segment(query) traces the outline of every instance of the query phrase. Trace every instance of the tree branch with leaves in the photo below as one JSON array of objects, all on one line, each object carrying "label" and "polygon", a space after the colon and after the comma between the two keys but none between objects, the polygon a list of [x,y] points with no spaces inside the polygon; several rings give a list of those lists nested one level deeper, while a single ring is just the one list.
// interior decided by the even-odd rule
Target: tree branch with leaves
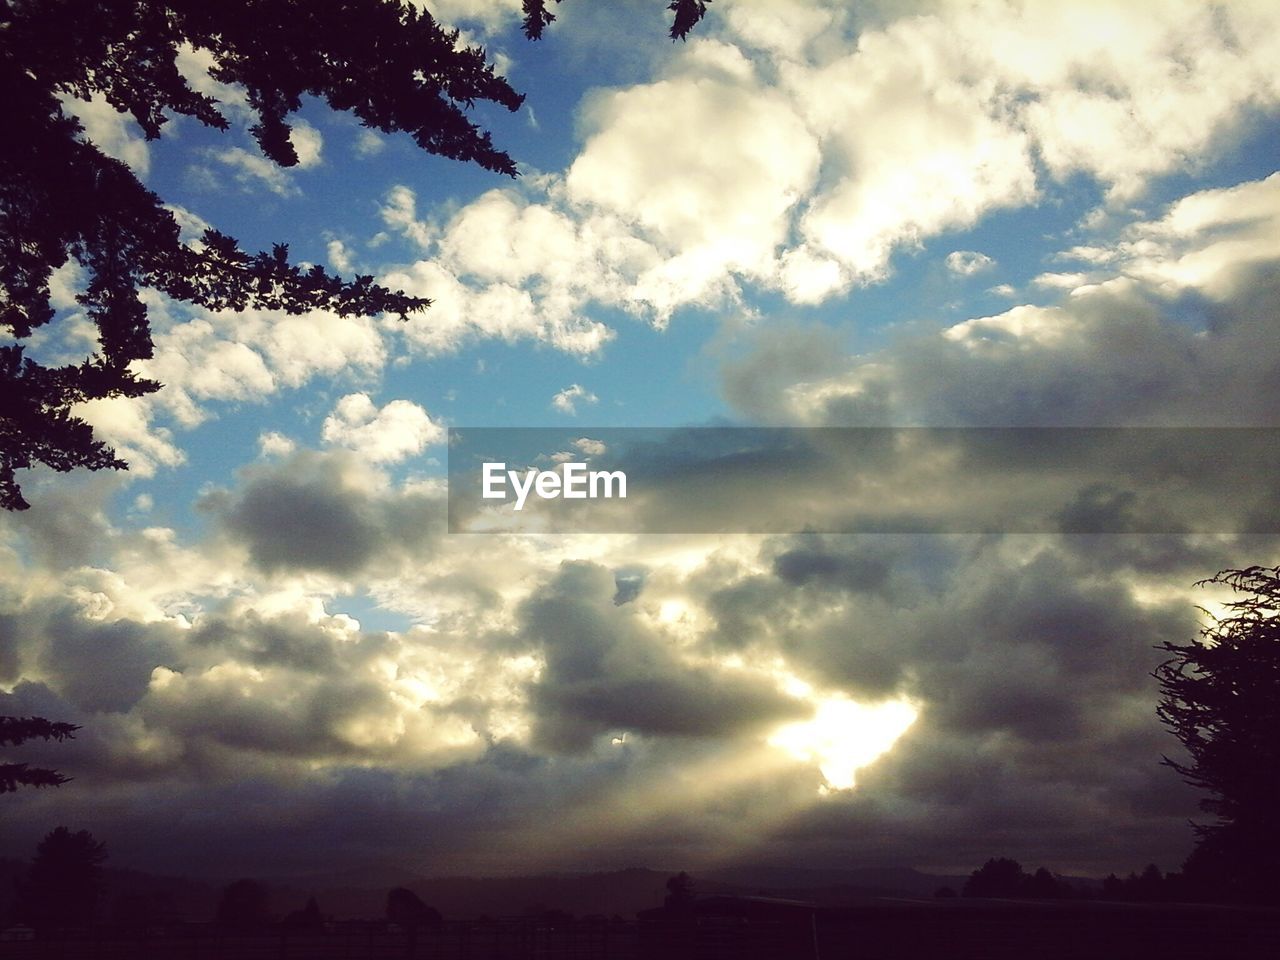
[{"label": "tree branch with leaves", "polygon": [[1165,757],[1163,761],[1189,784],[1211,794],[1201,801],[1201,809],[1215,816],[1215,822],[1194,825],[1198,846],[1185,867],[1188,878],[1231,898],[1256,899],[1266,890],[1274,900],[1274,870],[1280,862],[1280,824],[1275,815],[1276,798],[1280,795],[1280,568],[1253,567],[1226,570],[1196,585],[1222,585],[1243,596],[1225,603],[1226,615],[1216,616],[1203,610],[1211,621],[1190,644],[1166,642],[1159,647],[1171,656],[1154,673],[1162,694],[1156,713],[1187,750],[1188,761]]},{"label": "tree branch with leaves", "polygon": [[[183,243],[174,214],[126,167],[86,139],[80,122],[63,110],[62,98],[104,97],[117,111],[131,115],[149,141],[159,137],[170,116],[184,116],[221,131],[231,126],[214,99],[193,89],[178,69],[178,54],[186,44],[211,54],[213,79],[242,86],[256,120],[249,129],[265,156],[283,168],[298,164],[288,119],[309,95],[353,115],[368,129],[408,133],[424,151],[515,178],[517,163],[466,115],[479,100],[517,111],[524,99],[487,61],[483,48],[459,46],[459,33],[439,25],[428,12],[401,0],[58,0],[5,0],[0,9],[0,128],[6,132],[0,150],[0,329],[15,341],[0,347],[0,508],[27,509],[15,471],[42,463],[58,471],[127,467],[74,410],[83,401],[147,395],[161,385],[138,375],[134,364],[152,357],[152,337],[140,288],[154,288],[175,300],[214,310],[273,309],[296,315],[321,308],[345,316],[393,313],[404,319],[429,307],[429,300],[384,288],[369,275],[346,280],[315,266],[303,270],[290,262],[284,243],[267,253],[245,254],[228,235],[208,229],[199,243]],[[97,330],[98,347],[83,363],[48,367],[27,354],[26,340],[56,316],[49,292],[52,273],[74,259],[87,272],[88,285],[76,298]],[[705,13],[707,0],[673,0],[671,36],[683,38]],[[535,40],[555,18],[544,0],[523,0],[525,34]]]},{"label": "tree branch with leaves", "polygon": [[[0,716],[0,747],[20,744],[33,739],[61,741],[71,738],[79,727],[70,723],[51,721],[38,717],[20,717]],[[0,793],[14,792],[24,786],[40,787],[61,785],[70,779],[54,770],[30,766],[26,763],[0,763]]]}]

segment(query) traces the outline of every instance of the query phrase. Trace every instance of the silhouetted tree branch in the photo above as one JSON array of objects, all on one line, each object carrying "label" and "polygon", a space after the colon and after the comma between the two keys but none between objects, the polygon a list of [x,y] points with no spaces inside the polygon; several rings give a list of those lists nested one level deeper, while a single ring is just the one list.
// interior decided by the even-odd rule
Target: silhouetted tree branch
[{"label": "silhouetted tree branch", "polygon": [[[39,717],[18,717],[0,716],[0,746],[19,745],[31,739],[40,739],[61,741],[72,737],[79,727],[70,723],[50,721]],[[21,786],[57,786],[71,779],[53,770],[43,768],[31,767],[26,763],[1,763],[0,768],[0,793],[14,792]]]},{"label": "silhouetted tree branch", "polygon": [[[687,35],[705,15],[707,6],[713,0],[671,0],[667,8],[674,14],[669,33],[672,40],[685,39]],[[545,28],[555,21],[556,17],[548,8],[548,0],[523,0],[522,5],[524,16],[524,33],[527,38],[533,40],[540,39]],[[554,0],[557,4],[562,0]]]},{"label": "silhouetted tree branch", "polygon": [[[466,116],[478,100],[517,110],[524,99],[489,65],[482,48],[457,48],[458,32],[441,27],[430,14],[403,0],[216,0],[7,0],[0,9],[0,187],[0,325],[16,342],[0,347],[0,507],[27,509],[15,471],[41,463],[60,471],[127,467],[72,409],[86,400],[147,395],[160,385],[137,374],[134,363],[152,357],[152,338],[140,287],[153,288],[177,300],[214,310],[273,309],[295,314],[322,308],[343,315],[397,314],[402,319],[429,306],[430,300],[389,290],[363,275],[347,281],[316,266],[303,270],[290,262],[286,245],[248,255],[226,234],[208,229],[199,244],[182,243],[174,215],[129,169],[84,138],[82,124],[64,111],[60,98],[103,96],[116,110],[134,117],[148,140],[157,139],[170,115],[187,116],[220,131],[230,127],[216,100],[191,88],[176,66],[184,43],[211,53],[215,80],[243,86],[256,121],[249,129],[265,155],[284,168],[298,163],[288,119],[309,95],[356,116],[369,129],[407,132],[424,151],[515,177],[517,164]],[[97,329],[98,347],[83,363],[49,367],[26,355],[23,341],[55,317],[49,286],[52,273],[73,259],[86,270],[88,285],[77,299]],[[676,0],[671,35],[683,37],[705,13],[705,0]],[[525,0],[525,33],[535,39],[554,18],[543,0]]]}]

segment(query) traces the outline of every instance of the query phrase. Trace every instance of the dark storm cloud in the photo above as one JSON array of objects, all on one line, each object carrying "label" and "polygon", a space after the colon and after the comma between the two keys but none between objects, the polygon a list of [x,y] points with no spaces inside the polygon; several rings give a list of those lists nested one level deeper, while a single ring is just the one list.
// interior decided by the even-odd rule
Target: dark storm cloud
[{"label": "dark storm cloud", "polygon": [[779,346],[763,337],[754,353],[723,368],[721,389],[725,398],[756,421],[859,426],[922,424],[933,426],[1239,426],[1280,424],[1280,393],[1273,388],[1280,371],[1280,350],[1272,320],[1280,303],[1280,263],[1265,261],[1236,268],[1219,279],[1224,293],[1213,299],[1190,290],[1171,298],[1128,279],[1089,289],[1052,307],[1024,306],[998,317],[974,320],[953,329],[908,335],[883,350],[854,359],[840,373],[831,374],[829,360],[814,360],[803,370],[781,365],[792,376],[759,376]]},{"label": "dark storm cloud", "polygon": [[228,518],[228,528],[247,542],[253,562],[267,572],[281,569],[320,570],[341,575],[354,573],[369,560],[378,544],[378,530],[354,496],[329,487],[319,480],[301,481],[286,476],[261,479],[250,484]]},{"label": "dark storm cloud", "polygon": [[1085,741],[1035,746],[1000,735],[975,736],[938,727],[927,711],[890,754],[860,773],[857,793],[800,813],[774,838],[817,853],[824,838],[849,837],[844,852],[860,859],[880,857],[891,863],[906,861],[968,871],[992,856],[1012,856],[1033,867],[1044,863],[1052,869],[1101,875],[1114,863],[1130,863],[1133,870],[1153,860],[1170,869],[1180,864],[1192,845],[1187,819],[1195,814],[1198,795],[1158,762],[1172,741],[1157,725],[1141,728],[1124,722]]},{"label": "dark storm cloud", "polygon": [[531,692],[539,740],[554,750],[583,750],[600,734],[627,731],[658,736],[733,737],[806,714],[803,704],[780,693],[774,685],[727,670],[687,666],[672,656],[668,641],[639,619],[632,606],[615,604],[616,580],[610,571],[596,563],[564,563],[552,581],[522,605],[519,616],[522,640],[544,653],[546,667]]},{"label": "dark storm cloud", "polygon": [[[58,794],[58,816],[89,825],[109,843],[113,861],[173,875],[226,876],[275,876],[296,871],[337,873],[353,866],[388,869],[388,877],[409,872],[434,876],[468,873],[510,874],[539,833],[564,820],[567,810],[589,798],[605,775],[616,775],[620,756],[611,764],[562,758],[552,761],[500,744],[485,754],[427,773],[357,765],[313,770],[290,768],[285,776],[261,764],[242,769],[238,777],[163,778],[139,783],[137,791],[126,793],[99,788],[91,794],[65,787]],[[21,845],[24,855],[49,829],[50,808],[33,791],[15,796],[6,811],[6,835],[30,838]],[[593,864],[591,850],[563,850],[558,863],[574,869]],[[88,785],[92,774],[77,766],[77,786]],[[157,816],[157,811],[184,811],[182,816]]]},{"label": "dark storm cloud", "polygon": [[415,490],[386,491],[347,454],[300,452],[281,464],[247,470],[242,491],[223,493],[206,498],[205,507],[219,514],[228,533],[247,547],[253,564],[265,571],[315,571],[348,577],[381,565],[395,565],[407,555],[422,557],[431,551],[443,517],[443,503],[435,495]]},{"label": "dark storm cloud", "polygon": [[[1153,641],[1195,630],[1186,603],[1140,604],[1087,553],[1067,548],[1077,538],[984,538],[795,536],[760,542],[756,563],[739,567],[721,558],[682,582],[690,602],[721,619],[679,639],[694,653],[711,656],[724,647],[717,634],[735,616],[737,649],[749,655],[784,655],[789,669],[825,689],[841,689],[868,703],[905,692],[921,704],[922,716],[888,755],[859,773],[857,791],[816,804],[816,774],[801,764],[770,780],[720,790],[625,832],[612,825],[590,849],[613,866],[713,841],[741,800],[744,819],[775,801],[793,813],[742,841],[755,857],[779,850],[814,865],[873,862],[974,865],[995,854],[1066,866],[1062,852],[1107,870],[1157,859],[1171,867],[1186,851],[1195,798],[1170,773],[1161,792],[1159,754],[1174,744],[1154,718]],[[172,850],[214,850],[200,869],[250,870],[257,864],[314,868],[334,858],[393,861],[413,835],[415,855],[431,865],[482,862],[503,870],[513,845],[525,857],[567,855],[539,843],[607,817],[611,803],[679,778],[686,765],[804,714],[803,705],[704,659],[691,668],[636,602],[616,604],[617,571],[581,561],[564,564],[516,610],[517,633],[505,649],[539,652],[546,667],[528,691],[535,738],[527,749],[499,743],[455,757],[430,774],[411,772],[395,755],[351,743],[352,722],[389,730],[399,715],[364,669],[376,657],[404,660],[408,648],[381,634],[339,634],[334,625],[226,609],[192,627],[185,665],[161,678],[129,714],[85,713],[50,688],[27,683],[1,708],[85,721],[79,740],[40,756],[102,789],[91,805],[115,849],[172,869]],[[203,811],[150,833],[136,811],[181,807]],[[12,822],[38,829],[42,814],[24,798]],[[610,747],[596,737],[623,731],[643,745]],[[456,703],[431,706],[429,724],[467,707]]]},{"label": "dark storm cloud", "polygon": [[[847,348],[835,331],[820,326],[779,328],[772,325],[756,334],[751,354],[726,363],[723,367],[721,389],[724,399],[756,423],[778,423],[777,394],[795,384],[824,378],[840,373]],[[873,424],[886,421],[870,420]]]},{"label": "dark storm cloud", "polygon": [[18,639],[19,621],[17,617],[8,613],[0,613],[0,682],[9,682],[14,680],[19,676],[20,664],[19,646]]},{"label": "dark storm cloud", "polygon": [[115,490],[119,482],[108,477],[76,477],[66,483],[40,490],[28,510],[9,513],[5,518],[5,524],[24,534],[25,543],[41,564],[54,569],[69,569],[100,560],[107,555],[116,535],[102,510],[107,495]]},{"label": "dark storm cloud", "polygon": [[1267,478],[1280,474],[1280,429],[1254,428],[814,428],[603,429],[595,432],[611,452],[592,461],[589,470],[626,476],[626,498],[587,495],[586,466],[577,475],[582,497],[531,497],[504,507],[482,500],[480,462],[519,463],[517,449],[530,444],[556,445],[558,430],[465,430],[452,450],[460,466],[451,473],[451,529],[461,532],[509,529],[552,532],[767,533],[806,530],[839,533],[1073,532],[1078,533],[1276,532],[1278,521],[1273,506],[1280,494]]},{"label": "dark storm cloud", "polygon": [[[866,703],[905,694],[920,706],[921,716],[887,755],[859,773],[856,793],[800,817],[762,847],[775,843],[822,858],[821,837],[849,836],[844,855],[866,861],[878,855],[921,863],[977,864],[992,855],[1074,858],[1071,863],[1102,865],[1118,856],[1176,866],[1191,845],[1185,822],[1196,814],[1196,796],[1159,762],[1178,747],[1154,714],[1158,692],[1149,672],[1164,658],[1156,643],[1193,637],[1199,626],[1186,593],[1138,600],[1142,581],[1119,577],[1110,551],[1098,553],[1108,541],[1122,540],[1147,568],[1140,538],[1039,537],[1035,538],[839,537],[784,537],[762,546],[761,556],[774,558],[770,574],[755,574],[712,588],[705,605],[719,621],[706,640],[723,647],[720,635],[729,632],[734,649],[752,652],[783,649],[791,669],[810,681],[843,690]],[[881,558],[893,589],[886,593],[851,589],[840,573],[859,568],[869,555]],[[1152,547],[1156,556],[1174,548],[1167,540]]]},{"label": "dark storm cloud", "polygon": [[890,595],[852,591],[839,577],[809,578],[795,586],[793,570],[775,565],[773,574],[714,589],[706,604],[719,622],[707,638],[715,641],[728,629],[736,647],[782,648],[794,670],[856,694],[879,697],[905,693],[929,704],[937,722],[957,730],[1012,732],[1036,741],[1110,722],[1105,707],[1112,696],[1153,696],[1149,671],[1161,660],[1154,646],[1167,637],[1195,634],[1194,610],[1186,603],[1139,604],[1128,585],[1098,574],[1061,547],[1066,538],[1043,538],[1025,555],[996,539],[956,538],[971,549],[960,553],[956,540],[937,544],[949,567],[945,587],[935,583],[940,571],[927,557],[929,537],[908,549],[909,538],[879,538],[796,538],[766,550],[778,558],[805,557],[806,569],[832,570],[857,569],[877,549],[896,586]]},{"label": "dark storm cloud", "polygon": [[[258,666],[282,666],[310,673],[329,673],[343,666],[337,639],[333,632],[318,628],[315,623],[298,613],[267,617],[249,609],[239,616],[215,614],[202,618],[191,632],[190,643],[197,650],[205,652],[205,659],[215,663],[229,659]],[[379,637],[375,634],[361,636],[361,643],[379,647]]]},{"label": "dark storm cloud", "polygon": [[798,547],[780,554],[773,560],[773,573],[794,587],[812,583],[835,586],[857,593],[872,592],[884,588],[888,582],[890,563],[885,557],[859,552],[855,553],[835,554],[827,550],[808,547]]},{"label": "dark storm cloud", "polygon": [[142,623],[131,619],[95,619],[64,602],[19,606],[0,616],[0,678],[11,680],[34,673],[48,677],[48,682],[79,711],[126,711],[144,696],[153,668],[174,663],[178,653],[178,630],[170,623]]},{"label": "dark storm cloud", "polygon": [[369,677],[338,675],[326,676],[288,671],[261,676],[228,667],[215,667],[203,672],[175,675],[158,684],[139,711],[148,726],[180,737],[185,752],[196,754],[209,745],[262,754],[273,754],[296,760],[336,756],[359,756],[360,748],[339,731],[345,721],[366,718],[381,720],[391,714],[384,689]]},{"label": "dark storm cloud", "polygon": [[152,672],[158,666],[171,665],[175,662],[177,630],[171,623],[143,624],[131,620],[99,621],[87,620],[74,611],[63,610],[50,617],[41,626],[46,642],[40,665],[54,677],[57,688],[76,706],[87,711],[125,712],[145,695]]}]

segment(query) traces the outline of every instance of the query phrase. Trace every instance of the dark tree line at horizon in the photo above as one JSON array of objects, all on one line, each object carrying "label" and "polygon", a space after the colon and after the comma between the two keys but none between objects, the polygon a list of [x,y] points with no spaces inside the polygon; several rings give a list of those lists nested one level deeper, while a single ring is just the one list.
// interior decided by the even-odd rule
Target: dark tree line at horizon
[{"label": "dark tree line at horizon", "polygon": [[[1096,883],[1081,883],[1052,872],[1042,866],[1030,874],[1014,859],[1001,857],[988,859],[980,868],[974,870],[962,886],[960,895],[967,898],[1027,899],[1036,900],[1068,900],[1075,899],[1132,902],[1183,902],[1195,900],[1213,900],[1212,891],[1202,889],[1180,872],[1163,873],[1156,864],[1149,864],[1139,873],[1131,872],[1123,879],[1112,873]],[[955,897],[956,892],[945,886],[934,893],[936,897]]]}]

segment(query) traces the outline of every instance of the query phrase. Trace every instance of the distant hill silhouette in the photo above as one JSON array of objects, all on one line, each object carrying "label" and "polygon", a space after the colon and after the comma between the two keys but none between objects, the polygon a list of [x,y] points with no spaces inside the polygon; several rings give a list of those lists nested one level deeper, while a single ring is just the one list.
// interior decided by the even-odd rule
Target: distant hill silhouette
[{"label": "distant hill silhouette", "polygon": [[[150,902],[163,901],[177,918],[198,921],[206,920],[212,917],[220,888],[219,884],[190,878],[163,876],[132,870],[104,866],[102,870],[103,892],[100,907],[100,920],[111,920],[117,901],[126,898],[139,898]],[[28,860],[0,859],[0,922],[10,921],[14,895],[14,883],[26,875],[29,865]]]},{"label": "distant hill silhouette", "polygon": [[[255,877],[267,890],[269,911],[281,917],[314,895],[325,914],[339,919],[380,918],[385,914],[387,892],[394,887],[407,887],[449,919],[522,915],[533,910],[560,910],[577,917],[598,916],[634,919],[636,912],[662,904],[668,880],[681,866],[658,870],[639,868],[605,872],[514,877],[434,877],[375,866],[304,875]],[[762,894],[800,899],[828,906],[855,905],[875,897],[930,898],[941,885],[959,890],[966,876],[928,874],[908,868],[811,869],[776,865],[745,865],[708,871],[687,868],[696,881],[699,896]],[[120,897],[166,898],[178,918],[204,922],[214,917],[221,891],[234,877],[211,879],[174,878],[129,870],[104,868],[106,918]],[[7,916],[6,905],[12,898],[13,880],[25,874],[26,861],[0,860],[0,917]],[[1081,882],[1097,886],[1096,879]]]},{"label": "distant hill silhouette", "polygon": [[805,892],[805,899],[827,902],[833,899],[884,896],[930,897],[940,886],[957,886],[964,882],[965,876],[930,874],[909,868],[897,867],[872,867],[841,869],[816,869],[787,866],[754,865],[715,870],[697,875],[700,881],[715,881],[736,886],[763,889],[784,896],[790,891]]}]

